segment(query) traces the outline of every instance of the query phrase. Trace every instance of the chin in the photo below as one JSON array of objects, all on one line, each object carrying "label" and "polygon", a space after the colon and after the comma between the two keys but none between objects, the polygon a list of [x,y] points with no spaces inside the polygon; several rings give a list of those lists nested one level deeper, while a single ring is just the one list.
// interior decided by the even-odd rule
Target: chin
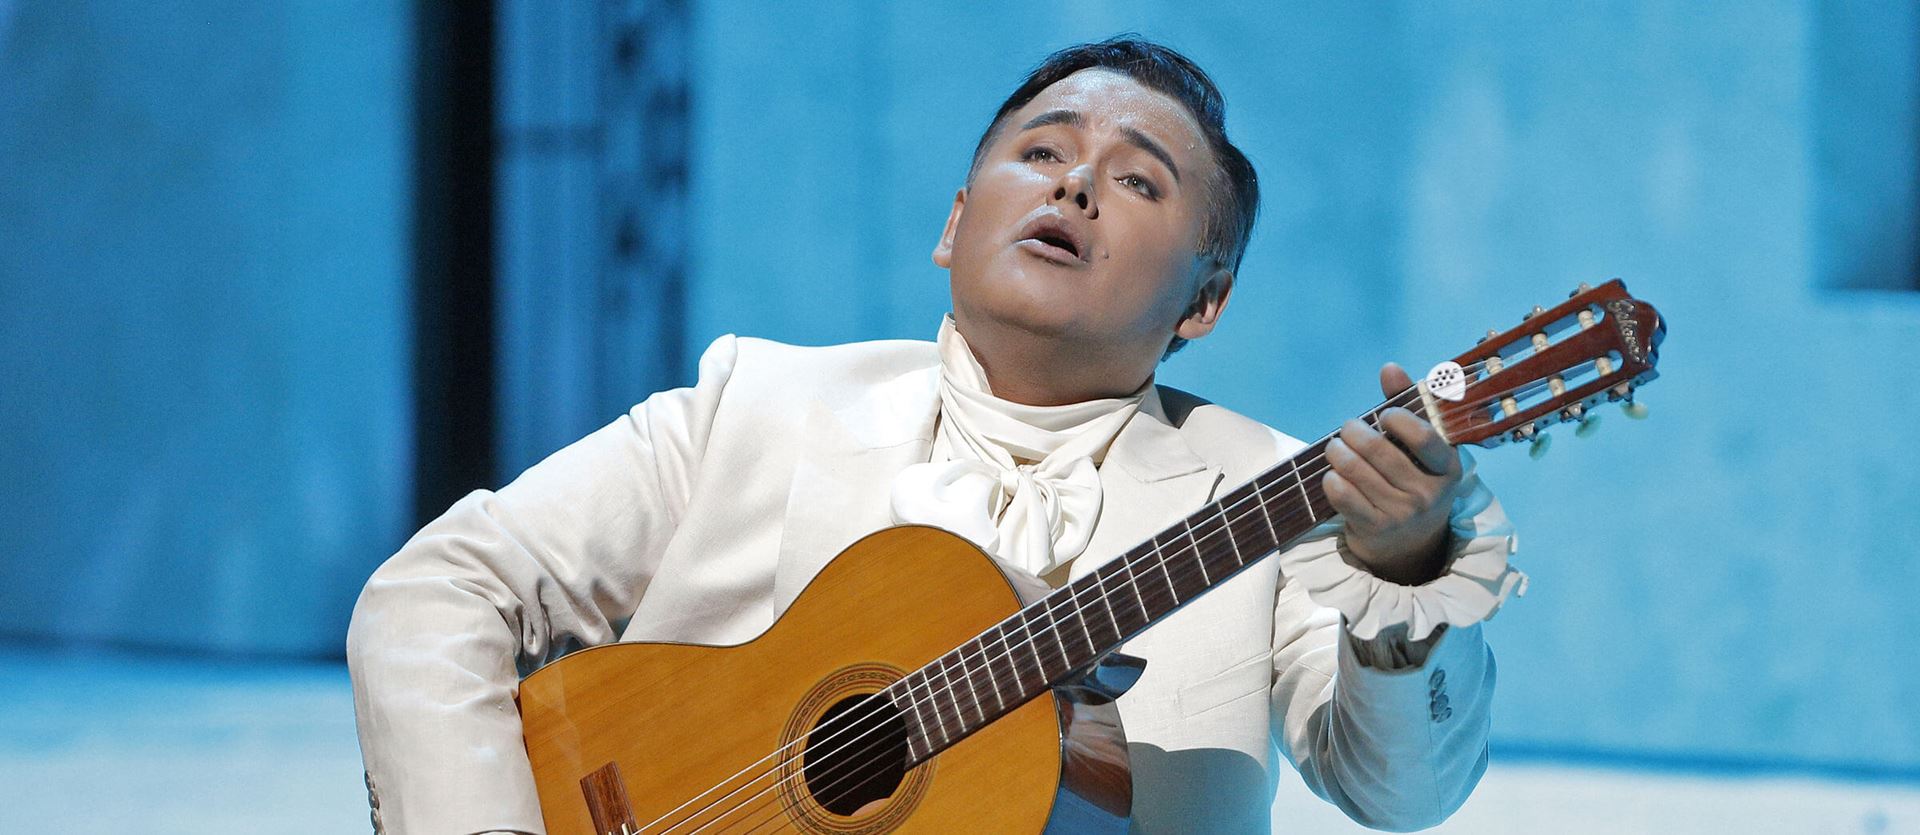
[{"label": "chin", "polygon": [[963,296],[973,303],[965,305],[976,318],[990,318],[1003,325],[1045,335],[1065,335],[1074,331],[1086,304],[1088,290],[1080,275],[1063,275],[1031,256],[1020,255],[1016,258],[995,263],[985,272],[964,286],[957,280],[954,285],[956,306],[961,304]]},{"label": "chin", "polygon": [[1029,288],[1002,286],[975,293],[964,303],[957,292],[955,300],[956,309],[964,309],[967,320],[976,326],[1018,331],[1049,338],[1065,338],[1078,331],[1079,325],[1072,299],[1051,297],[1055,294],[1035,293]]}]

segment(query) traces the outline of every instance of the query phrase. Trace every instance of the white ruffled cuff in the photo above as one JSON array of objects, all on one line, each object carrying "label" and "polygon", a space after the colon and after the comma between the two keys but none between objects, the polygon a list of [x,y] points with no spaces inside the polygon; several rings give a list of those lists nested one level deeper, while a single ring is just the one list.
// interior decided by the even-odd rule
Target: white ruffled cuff
[{"label": "white ruffled cuff", "polygon": [[1491,618],[1510,596],[1525,595],[1528,577],[1508,564],[1508,558],[1517,548],[1517,538],[1502,509],[1484,485],[1471,472],[1472,460],[1462,453],[1469,489],[1452,507],[1449,565],[1443,575],[1421,586],[1403,586],[1385,581],[1349,563],[1340,553],[1344,545],[1344,525],[1338,517],[1315,529],[1308,538],[1277,556],[1286,581],[1300,583],[1314,604],[1339,610],[1345,617],[1349,632],[1360,641],[1372,641],[1386,628],[1405,623],[1409,640],[1423,640],[1443,623],[1462,628]]}]

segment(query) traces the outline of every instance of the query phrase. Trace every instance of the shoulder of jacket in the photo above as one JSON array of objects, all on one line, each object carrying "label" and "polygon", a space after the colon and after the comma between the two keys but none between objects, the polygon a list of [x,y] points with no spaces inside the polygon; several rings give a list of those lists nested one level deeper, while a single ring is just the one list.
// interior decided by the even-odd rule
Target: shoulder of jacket
[{"label": "shoulder of jacket", "polygon": [[909,340],[878,340],[823,346],[794,345],[766,339],[728,334],[716,339],[701,356],[700,373],[704,381],[716,373],[724,376],[726,389],[734,395],[744,392],[784,399],[804,395],[816,396],[847,388],[858,388],[938,364],[937,352],[932,342]]},{"label": "shoulder of jacket", "polygon": [[1263,469],[1292,455],[1305,446],[1303,442],[1254,419],[1190,393],[1170,386],[1160,385],[1158,389],[1169,422],[1178,429],[1196,454],[1233,474],[1251,465]]}]

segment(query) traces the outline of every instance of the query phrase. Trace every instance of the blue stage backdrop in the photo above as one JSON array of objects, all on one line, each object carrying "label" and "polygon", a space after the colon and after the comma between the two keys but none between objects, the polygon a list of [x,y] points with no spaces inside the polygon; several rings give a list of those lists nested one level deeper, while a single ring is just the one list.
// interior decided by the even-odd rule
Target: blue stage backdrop
[{"label": "blue stage backdrop", "polygon": [[0,4],[0,319],[0,469],[8,475],[0,517],[0,630],[36,643],[76,640],[221,651],[337,654],[347,612],[371,563],[396,545],[412,512],[408,281],[410,22],[405,3],[197,1],[189,4],[38,1]]},{"label": "blue stage backdrop", "polygon": [[929,255],[983,123],[1023,71],[1053,47],[1133,29],[1183,47],[1218,78],[1229,101],[1229,129],[1263,174],[1264,213],[1222,329],[1171,360],[1162,379],[1309,437],[1377,401],[1376,366],[1389,358],[1424,368],[1583,283],[1620,277],[1669,316],[1673,328],[1644,424],[1610,414],[1597,438],[1562,437],[1542,461],[1515,449],[1481,454],[1482,470],[1517,521],[1533,590],[1488,629],[1502,668],[1495,732],[1504,750],[1571,751],[1741,764],[1823,764],[1856,773],[1920,774],[1920,671],[1896,659],[1920,620],[1907,595],[1920,585],[1920,476],[1909,431],[1920,397],[1906,382],[1920,348],[1920,259],[1916,259],[1916,3],[1774,2],[1551,4],[1077,2],[1038,12],[1027,3],[899,4],[876,1],[826,6],[704,5],[697,23],[695,226],[687,357],[725,331],[814,343],[878,337],[931,338],[948,297]]},{"label": "blue stage backdrop", "polygon": [[[1187,50],[1222,82],[1234,135],[1263,173],[1265,211],[1223,328],[1165,365],[1164,379],[1307,437],[1378,400],[1373,371],[1387,358],[1423,368],[1584,282],[1620,276],[1667,315],[1673,328],[1645,424],[1610,415],[1598,438],[1564,434],[1540,462],[1514,449],[1481,455],[1482,470],[1518,522],[1533,590],[1488,627],[1502,666],[1495,743],[1504,750],[1920,776],[1920,670],[1903,661],[1920,614],[1905,598],[1920,582],[1920,477],[1906,429],[1920,399],[1903,379],[1920,347],[1916,3],[1770,2],[1551,4],[1072,2],[1042,10],[1014,0],[934,4],[866,1],[830,4],[693,3],[688,25],[620,59],[621,33],[649,4],[564,4],[560,12],[501,2],[500,478],[668,381],[688,382],[699,350],[725,331],[810,343],[931,335],[946,304],[945,276],[927,260],[979,130],[1022,72],[1053,47],[1133,29]],[[28,642],[86,639],[208,649],[333,654],[359,581],[410,532],[408,4],[194,3],[190,13],[127,2],[0,2],[0,464],[12,477],[0,527],[0,605],[8,634]],[[649,131],[687,118],[685,195],[648,161],[674,148]],[[685,108],[631,76],[685,71]],[[664,196],[632,219],[610,176]],[[654,243],[623,250],[607,250],[630,231]]]}]

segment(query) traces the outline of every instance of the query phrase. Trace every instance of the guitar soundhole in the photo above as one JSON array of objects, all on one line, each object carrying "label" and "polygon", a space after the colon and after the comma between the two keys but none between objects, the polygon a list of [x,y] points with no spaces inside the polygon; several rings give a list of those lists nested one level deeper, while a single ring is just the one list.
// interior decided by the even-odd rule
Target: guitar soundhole
[{"label": "guitar soundhole", "polygon": [[828,709],[808,735],[802,769],[807,788],[817,803],[835,815],[852,816],[870,803],[890,797],[899,786],[905,774],[908,756],[907,727],[899,711],[884,697],[858,695],[841,700]]}]

